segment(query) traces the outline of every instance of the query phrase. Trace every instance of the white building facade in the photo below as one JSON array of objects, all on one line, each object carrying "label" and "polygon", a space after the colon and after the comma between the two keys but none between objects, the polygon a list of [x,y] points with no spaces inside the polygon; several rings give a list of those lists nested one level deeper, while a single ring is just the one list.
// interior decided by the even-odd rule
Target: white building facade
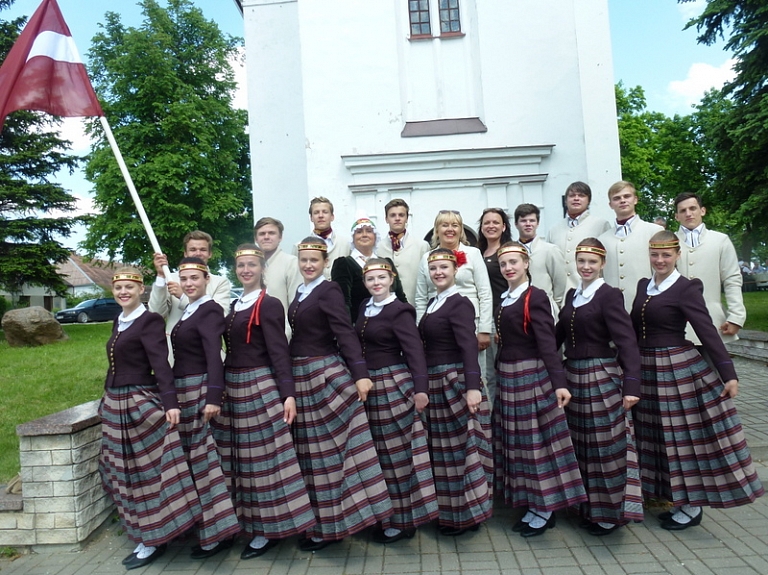
[{"label": "white building facade", "polygon": [[394,197],[404,198],[411,206],[411,229],[420,237],[430,230],[435,214],[442,209],[460,210],[467,224],[475,227],[484,207],[502,207],[511,213],[520,202],[533,203],[541,208],[541,235],[563,217],[562,196],[569,183],[581,179],[593,188],[592,212],[608,219],[614,215],[607,206],[607,188],[621,177],[607,0],[249,0],[243,0],[255,217],[272,216],[284,221],[286,241],[296,241],[311,230],[307,209],[312,196],[328,196],[336,206],[334,228],[345,235],[359,210],[364,210],[385,228],[383,206]]}]

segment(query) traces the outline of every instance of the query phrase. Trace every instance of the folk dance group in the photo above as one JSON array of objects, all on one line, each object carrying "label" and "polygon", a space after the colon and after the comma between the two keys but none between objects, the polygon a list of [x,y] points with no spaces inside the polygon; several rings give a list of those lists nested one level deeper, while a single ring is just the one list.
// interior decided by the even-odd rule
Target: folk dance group
[{"label": "folk dance group", "polygon": [[[555,526],[557,510],[577,508],[589,533],[600,536],[643,518],[643,498],[664,498],[674,507],[660,517],[664,529],[681,530],[701,522],[704,506],[725,508],[749,503],[763,494],[732,399],[739,385],[733,366],[707,310],[700,281],[684,278],[674,267],[681,253],[679,237],[667,231],[654,233],[644,248],[654,273],[638,282],[629,314],[621,291],[601,278],[610,255],[599,238],[582,238],[572,255],[579,280],[566,294],[555,323],[551,295],[531,282],[535,256],[524,242],[510,241],[505,212],[489,209],[481,220],[481,250],[466,245],[459,212],[441,211],[435,221],[433,250],[422,250],[417,277],[400,277],[393,261],[405,242],[416,241],[391,228],[392,258],[374,257],[375,225],[366,218],[354,223],[351,248],[331,265],[328,254],[340,241],[320,228],[297,245],[297,266],[302,279],[286,309],[264,281],[275,247],[267,240],[239,246],[235,254],[236,275],[244,290],[225,315],[212,295],[206,257],[184,257],[178,267],[178,278],[158,279],[159,285],[185,299],[169,336],[173,361],[171,368],[164,317],[142,306],[143,276],[133,268],[118,269],[113,278],[114,297],[123,308],[108,344],[109,368],[101,411],[103,423],[102,477],[135,549],[122,563],[130,570],[157,560],[171,540],[195,528],[199,538],[191,557],[203,559],[231,546],[241,530],[250,538],[240,557],[260,557],[284,539],[298,535],[300,549],[314,552],[371,526],[376,543],[390,543],[413,536],[418,527],[436,521],[441,534],[454,537],[475,529],[492,516],[494,487],[506,504],[523,512],[511,530],[532,538]],[[708,359],[684,336],[690,322]],[[482,373],[496,380],[490,402]],[[407,205],[400,199],[395,211],[407,221]],[[485,348],[495,349],[494,361],[485,361]],[[337,282],[325,277],[330,267]]]}]

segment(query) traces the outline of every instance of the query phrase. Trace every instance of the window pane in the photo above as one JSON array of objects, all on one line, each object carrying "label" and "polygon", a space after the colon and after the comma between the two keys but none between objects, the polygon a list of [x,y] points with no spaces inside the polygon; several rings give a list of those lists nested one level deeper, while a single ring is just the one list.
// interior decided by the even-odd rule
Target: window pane
[{"label": "window pane", "polygon": [[410,0],[409,5],[409,11],[413,11],[418,10],[419,0]]},{"label": "window pane", "polygon": [[439,8],[442,9],[448,8],[448,0],[440,0],[439,4]]},{"label": "window pane", "polygon": [[431,33],[430,25],[428,23],[426,24],[422,24],[421,29],[421,33],[424,35],[430,35]]},{"label": "window pane", "polygon": [[460,32],[460,24],[458,21],[454,21],[452,22],[451,23],[451,31],[454,32]]},{"label": "window pane", "polygon": [[428,0],[420,0],[420,9],[423,10],[428,11],[429,9],[429,4]]}]

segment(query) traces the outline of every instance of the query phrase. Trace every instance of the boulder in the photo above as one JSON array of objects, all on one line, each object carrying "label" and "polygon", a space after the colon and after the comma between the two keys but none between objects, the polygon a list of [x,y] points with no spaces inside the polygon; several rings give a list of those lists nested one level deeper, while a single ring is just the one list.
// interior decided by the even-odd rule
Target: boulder
[{"label": "boulder", "polygon": [[39,306],[34,306],[27,308],[12,310],[5,313],[2,319],[2,326],[7,342],[12,347],[39,346],[69,339],[52,313]]}]

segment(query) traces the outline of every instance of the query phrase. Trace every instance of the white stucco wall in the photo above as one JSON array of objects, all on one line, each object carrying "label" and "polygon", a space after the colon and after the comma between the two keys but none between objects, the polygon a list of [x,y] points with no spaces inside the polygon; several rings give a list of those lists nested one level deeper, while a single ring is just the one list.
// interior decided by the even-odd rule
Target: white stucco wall
[{"label": "white stucco wall", "polygon": [[[358,209],[365,209],[383,225],[383,205],[393,197],[404,197],[412,207],[411,228],[420,235],[427,232],[438,209],[460,209],[467,223],[473,226],[485,206],[513,209],[523,201],[542,207],[542,233],[562,217],[561,195],[573,180],[587,181],[594,190],[593,213],[611,218],[605,194],[609,185],[621,177],[606,0],[551,0],[547,2],[486,2],[461,0],[463,38],[409,40],[407,1],[303,0],[299,1],[244,0],[244,7],[255,217],[272,215],[286,224],[286,241],[295,241],[309,232],[308,199],[320,194],[331,198],[336,208],[335,228],[346,232]],[[489,129],[484,133],[401,138],[404,122],[478,116]],[[432,9],[433,35],[438,21]]]}]

